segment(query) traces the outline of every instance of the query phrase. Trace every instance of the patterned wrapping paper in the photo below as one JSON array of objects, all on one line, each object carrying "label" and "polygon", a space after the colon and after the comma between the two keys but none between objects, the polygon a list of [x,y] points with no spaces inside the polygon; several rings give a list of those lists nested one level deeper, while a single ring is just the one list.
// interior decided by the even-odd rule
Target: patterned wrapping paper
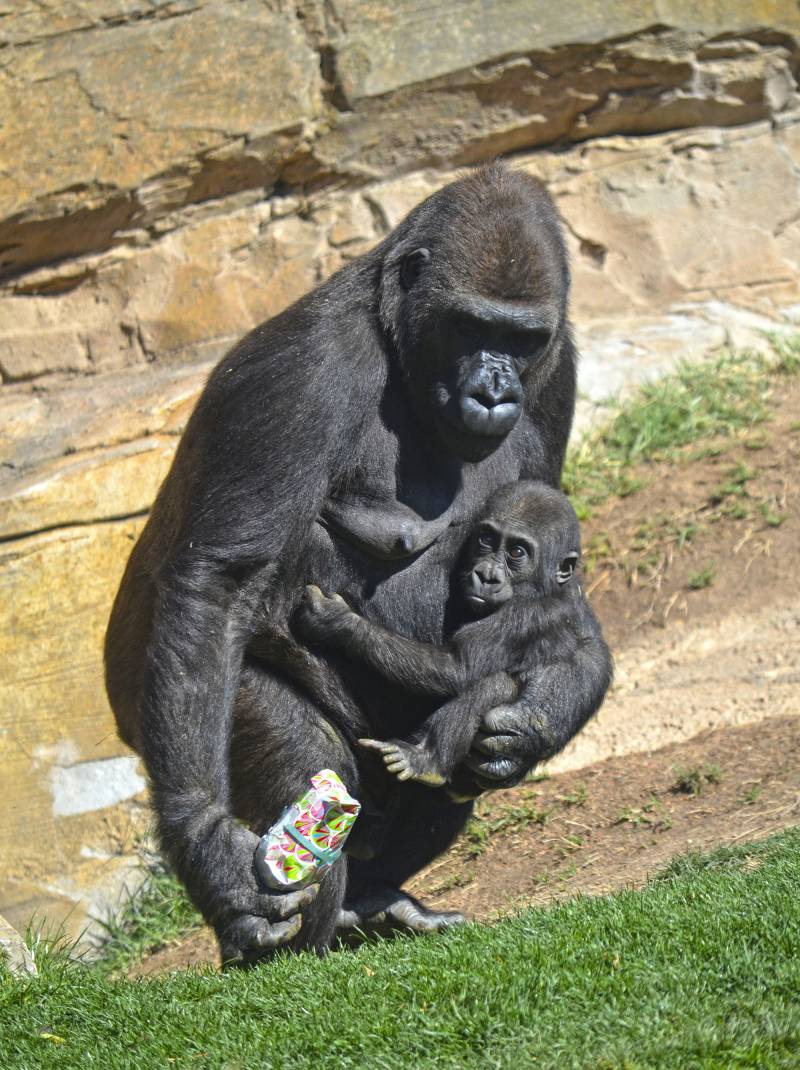
[{"label": "patterned wrapping paper", "polygon": [[310,778],[311,787],[297,800],[285,809],[276,823],[262,836],[255,853],[255,862],[260,878],[267,887],[278,889],[299,888],[321,879],[341,854],[344,844],[361,809],[359,801],[349,795],[344,784],[335,772],[325,768]]}]

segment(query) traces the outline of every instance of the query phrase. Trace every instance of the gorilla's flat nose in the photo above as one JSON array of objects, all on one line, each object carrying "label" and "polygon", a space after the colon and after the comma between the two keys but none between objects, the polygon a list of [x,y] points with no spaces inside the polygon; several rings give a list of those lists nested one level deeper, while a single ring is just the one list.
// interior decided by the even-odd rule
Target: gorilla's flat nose
[{"label": "gorilla's flat nose", "polygon": [[518,399],[516,393],[508,382],[496,372],[490,380],[480,383],[470,393],[470,397],[487,409],[491,410],[499,405],[507,403],[515,403]]},{"label": "gorilla's flat nose", "polygon": [[517,387],[518,380],[506,359],[498,357],[491,353],[483,352],[481,356],[481,364],[478,375],[474,378],[468,396],[484,408],[490,411],[504,404],[517,404],[520,400],[520,393]]},{"label": "gorilla's flat nose", "polygon": [[500,586],[503,579],[494,563],[486,561],[476,564],[474,570],[475,573],[483,585],[487,587]]}]

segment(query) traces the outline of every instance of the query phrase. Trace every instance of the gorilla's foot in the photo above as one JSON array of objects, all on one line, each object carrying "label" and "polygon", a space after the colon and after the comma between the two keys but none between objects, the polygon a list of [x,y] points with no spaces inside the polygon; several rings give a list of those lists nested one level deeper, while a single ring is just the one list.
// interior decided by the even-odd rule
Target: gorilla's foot
[{"label": "gorilla's foot", "polygon": [[435,787],[441,786],[446,780],[440,769],[434,754],[422,743],[417,744],[395,739],[384,741],[372,739],[360,739],[359,744],[363,747],[379,753],[388,771],[394,774],[400,781],[413,780]]},{"label": "gorilla's foot", "polygon": [[457,911],[439,912],[430,909],[410,895],[395,888],[382,887],[369,892],[354,900],[346,903],[340,911],[337,927],[341,930],[358,929],[368,934],[398,931],[409,931],[419,933],[435,932],[466,922],[466,917]]}]

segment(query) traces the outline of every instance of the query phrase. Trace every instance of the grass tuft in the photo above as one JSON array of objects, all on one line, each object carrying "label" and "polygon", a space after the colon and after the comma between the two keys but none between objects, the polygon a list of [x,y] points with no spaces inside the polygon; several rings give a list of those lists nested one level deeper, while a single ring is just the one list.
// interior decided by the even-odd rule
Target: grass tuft
[{"label": "grass tuft", "polygon": [[184,888],[177,878],[161,864],[155,863],[151,867],[146,882],[123,906],[117,919],[105,923],[106,936],[99,968],[109,974],[124,970],[147,954],[195,931],[202,926],[202,918],[190,901]]},{"label": "grass tuft", "polygon": [[671,790],[677,793],[682,793],[694,796],[699,795],[707,784],[717,785],[722,781],[722,774],[720,768],[713,763],[702,767],[687,768],[679,767],[675,769],[676,779]]},{"label": "grass tuft", "polygon": [[701,590],[707,588],[713,584],[716,574],[716,565],[712,562],[689,575],[687,582],[688,587],[692,590]]},{"label": "grass tuft", "polygon": [[[641,387],[634,397],[610,408],[614,414],[608,424],[589,433],[568,452],[563,473],[563,488],[570,497],[580,519],[589,518],[593,509],[613,495],[625,497],[644,485],[642,471],[631,472],[632,466],[675,457],[690,444],[749,431],[769,419],[771,394],[776,376],[796,374],[800,367],[800,339],[771,338],[775,356],[771,359],[752,352],[729,352],[700,363],[681,362],[673,373]],[[709,443],[691,458],[718,456],[725,449],[720,443]],[[763,436],[750,437],[751,449],[762,448]]]},{"label": "grass tuft", "polygon": [[796,375],[800,369],[800,337],[782,335],[775,333],[769,333],[768,337],[776,356],[772,366],[775,373],[783,375]]}]

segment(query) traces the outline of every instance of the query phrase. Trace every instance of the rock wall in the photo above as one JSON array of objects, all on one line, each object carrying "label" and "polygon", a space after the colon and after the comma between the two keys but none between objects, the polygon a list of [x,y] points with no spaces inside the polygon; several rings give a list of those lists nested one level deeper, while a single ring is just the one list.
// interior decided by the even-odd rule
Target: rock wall
[{"label": "rock wall", "polygon": [[470,0],[445,8],[416,0],[383,3],[353,0],[43,0],[0,6],[0,744],[5,806],[0,817],[0,911],[22,926],[35,908],[78,929],[88,912],[107,910],[130,875],[142,826],[142,770],[116,739],[103,691],[100,650],[104,624],[121,570],[209,367],[236,338],[378,240],[407,210],[465,165],[500,154],[547,181],[563,215],[574,266],[574,310],[582,351],[583,410],[681,356],[702,354],[727,342],[759,342],[765,329],[789,329],[800,316],[800,99],[798,92],[800,13],[793,2],[583,0],[560,9],[544,0]]}]

